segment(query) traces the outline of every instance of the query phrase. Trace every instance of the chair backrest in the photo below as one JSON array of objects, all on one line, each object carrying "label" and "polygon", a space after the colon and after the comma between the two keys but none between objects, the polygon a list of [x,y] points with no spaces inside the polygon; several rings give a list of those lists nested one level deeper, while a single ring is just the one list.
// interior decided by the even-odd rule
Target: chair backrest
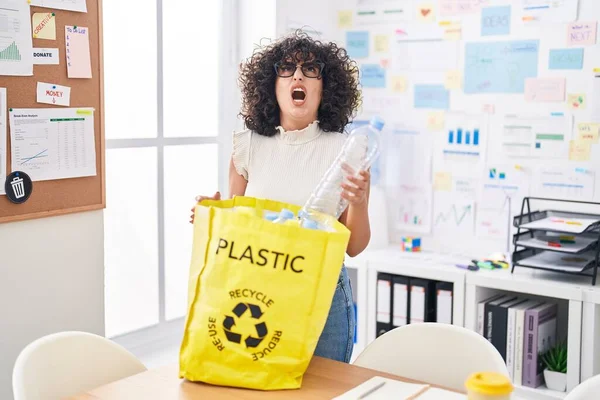
[{"label": "chair backrest", "polygon": [[53,400],[76,394],[119,379],[145,371],[146,367],[134,356],[126,350],[110,340],[97,335],[83,332],[62,332],[49,335],[36,340],[24,348],[17,358],[13,371],[13,389],[15,400]]},{"label": "chair backrest", "polygon": [[599,398],[600,394],[600,375],[596,375],[596,376],[589,378],[574,388],[563,400],[594,400]]},{"label": "chair backrest", "polygon": [[409,324],[389,331],[376,339],[357,357],[354,364],[363,367],[441,386],[451,389],[464,391],[464,384],[469,375],[476,372],[497,372],[509,377],[506,365],[502,357],[492,344],[480,335],[465,328],[447,324],[429,323]]}]

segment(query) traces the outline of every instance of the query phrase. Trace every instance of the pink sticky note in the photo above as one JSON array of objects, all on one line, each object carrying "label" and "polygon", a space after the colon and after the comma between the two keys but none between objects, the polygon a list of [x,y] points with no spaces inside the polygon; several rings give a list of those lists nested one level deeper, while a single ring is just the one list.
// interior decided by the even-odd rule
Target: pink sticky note
[{"label": "pink sticky note", "polygon": [[528,78],[525,82],[525,99],[529,102],[563,102],[565,98],[565,94],[566,78]]},{"label": "pink sticky note", "polygon": [[592,45],[596,43],[597,27],[597,22],[584,22],[576,21],[569,24],[567,30],[567,40],[568,46]]},{"label": "pink sticky note", "polygon": [[89,39],[89,29],[86,27],[65,26],[66,52],[67,68],[68,78],[92,78]]}]

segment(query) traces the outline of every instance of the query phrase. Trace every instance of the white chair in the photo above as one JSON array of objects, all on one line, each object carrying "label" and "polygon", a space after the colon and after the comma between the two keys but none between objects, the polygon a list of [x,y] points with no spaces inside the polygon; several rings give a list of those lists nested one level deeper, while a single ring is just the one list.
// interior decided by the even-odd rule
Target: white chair
[{"label": "white chair", "polygon": [[358,356],[354,363],[355,365],[441,386],[451,389],[464,391],[464,383],[470,374],[483,371],[500,373],[509,377],[506,365],[502,357],[492,344],[480,335],[465,328],[446,324],[426,323],[408,325],[389,331],[376,339]]},{"label": "white chair", "polygon": [[17,359],[13,371],[13,389],[15,400],[53,400],[76,394],[119,379],[145,371],[146,367],[133,355],[117,344],[101,336],[83,332],[62,332],[43,337],[32,342],[22,350]]},{"label": "white chair", "polygon": [[596,376],[589,378],[574,388],[563,400],[593,400],[597,399],[600,395],[600,375],[596,375]]}]

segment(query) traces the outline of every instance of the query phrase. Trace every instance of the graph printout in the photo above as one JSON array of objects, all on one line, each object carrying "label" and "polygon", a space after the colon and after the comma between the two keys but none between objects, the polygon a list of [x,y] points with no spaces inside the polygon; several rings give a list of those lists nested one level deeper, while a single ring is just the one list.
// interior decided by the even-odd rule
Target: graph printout
[{"label": "graph printout", "polygon": [[0,75],[14,75],[29,76],[33,75],[33,58],[31,28],[30,7],[26,0],[0,0]]},{"label": "graph printout", "polygon": [[64,109],[11,109],[9,112],[12,160],[12,171],[22,171],[28,174],[33,181],[70,178],[96,175],[96,159],[94,133],[94,117],[92,108],[66,108]]}]

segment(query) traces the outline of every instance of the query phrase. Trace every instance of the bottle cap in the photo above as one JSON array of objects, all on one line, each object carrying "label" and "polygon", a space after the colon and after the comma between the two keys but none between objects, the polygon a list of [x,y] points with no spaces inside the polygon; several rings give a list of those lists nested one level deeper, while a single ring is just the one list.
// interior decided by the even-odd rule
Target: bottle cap
[{"label": "bottle cap", "polygon": [[377,130],[381,131],[385,123],[385,121],[381,118],[377,116],[373,116],[370,121],[370,125],[377,129]]},{"label": "bottle cap", "polygon": [[303,227],[309,229],[318,229],[318,226],[316,222],[312,220],[308,219],[305,219],[302,224]]},{"label": "bottle cap", "polygon": [[278,218],[278,214],[274,212],[267,212],[264,216],[265,219],[269,221],[273,221]]},{"label": "bottle cap", "polygon": [[288,209],[283,208],[280,212],[279,217],[282,219],[290,219],[294,218],[294,212]]},{"label": "bottle cap", "polygon": [[481,372],[470,375],[465,384],[468,391],[480,394],[493,395],[507,395],[513,392],[513,387],[508,377],[505,376],[499,373],[491,372]]}]

